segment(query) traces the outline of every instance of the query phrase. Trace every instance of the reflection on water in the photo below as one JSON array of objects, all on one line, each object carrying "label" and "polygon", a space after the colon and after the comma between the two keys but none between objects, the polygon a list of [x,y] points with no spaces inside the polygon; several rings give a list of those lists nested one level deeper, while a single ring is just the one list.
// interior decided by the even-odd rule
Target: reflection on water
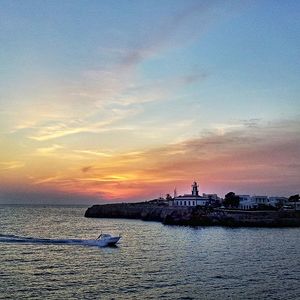
[{"label": "reflection on water", "polygon": [[[196,228],[163,226],[159,223],[117,219],[89,219],[82,217],[86,208],[74,207],[40,207],[0,206],[0,297],[4,299],[42,298],[49,299],[173,299],[296,299],[300,292],[299,281],[300,229],[235,228],[235,229],[218,227]],[[53,241],[76,241],[93,239],[99,235],[100,231],[123,235],[119,247],[113,248],[83,247],[78,243],[53,243]],[[18,240],[32,238],[42,242],[17,242]],[[9,242],[1,241],[1,239],[12,240]]]}]

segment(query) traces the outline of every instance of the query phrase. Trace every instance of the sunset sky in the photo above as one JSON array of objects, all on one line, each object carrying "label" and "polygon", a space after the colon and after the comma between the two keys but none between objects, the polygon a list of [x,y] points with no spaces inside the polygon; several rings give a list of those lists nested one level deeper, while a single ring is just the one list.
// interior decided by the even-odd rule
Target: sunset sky
[{"label": "sunset sky", "polygon": [[224,194],[230,191],[243,194],[292,195],[300,191],[300,1],[177,1],[173,0],[137,1],[2,1],[0,3],[0,203],[92,203],[147,200],[172,192],[176,186],[178,194],[188,193],[194,179],[200,184],[200,192]]}]

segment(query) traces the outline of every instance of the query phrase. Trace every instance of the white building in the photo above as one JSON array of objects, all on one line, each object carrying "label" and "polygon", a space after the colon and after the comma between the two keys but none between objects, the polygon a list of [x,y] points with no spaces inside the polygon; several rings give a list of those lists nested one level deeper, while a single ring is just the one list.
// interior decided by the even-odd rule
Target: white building
[{"label": "white building", "polygon": [[207,206],[213,198],[218,198],[216,194],[203,194],[203,196],[199,195],[198,187],[199,187],[197,183],[195,181],[192,186],[192,193],[190,194],[185,194],[181,196],[175,196],[172,202],[172,205],[177,206]]},{"label": "white building", "polygon": [[239,204],[239,208],[242,209],[250,209],[254,208],[252,200],[250,195],[236,195],[239,196],[239,200],[240,200]]},{"label": "white building", "polygon": [[254,205],[258,206],[260,204],[268,205],[269,203],[269,201],[268,196],[257,196],[255,195],[251,197],[254,204]]},{"label": "white building", "polygon": [[220,196],[219,198],[217,194],[208,194],[204,193],[202,194],[204,199],[205,198],[206,198],[210,200],[219,201],[221,200]]},{"label": "white building", "polygon": [[246,209],[253,209],[257,208],[261,205],[265,205],[270,206],[277,207],[277,205],[283,205],[287,202],[287,198],[283,197],[271,196],[273,197],[263,196],[259,196],[253,195],[255,196],[245,195],[236,195],[239,196],[240,201],[239,206],[240,209],[248,210]]},{"label": "white building", "polygon": [[278,205],[285,205],[288,201],[289,200],[285,197],[272,196],[270,197],[269,198],[269,204],[275,207]]}]

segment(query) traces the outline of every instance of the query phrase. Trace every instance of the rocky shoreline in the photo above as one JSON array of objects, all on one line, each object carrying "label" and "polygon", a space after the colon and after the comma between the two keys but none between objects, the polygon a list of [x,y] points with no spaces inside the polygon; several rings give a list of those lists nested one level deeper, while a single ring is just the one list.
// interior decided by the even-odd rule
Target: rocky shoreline
[{"label": "rocky shoreline", "polygon": [[139,203],[126,203],[114,204],[94,205],[85,211],[85,217],[94,218],[114,218],[137,219],[148,221],[158,221],[164,224],[169,225],[200,226],[223,226],[238,227],[242,226],[251,227],[300,227],[300,211],[248,211],[240,210],[210,209],[198,207],[179,207],[151,204],[144,202]]}]

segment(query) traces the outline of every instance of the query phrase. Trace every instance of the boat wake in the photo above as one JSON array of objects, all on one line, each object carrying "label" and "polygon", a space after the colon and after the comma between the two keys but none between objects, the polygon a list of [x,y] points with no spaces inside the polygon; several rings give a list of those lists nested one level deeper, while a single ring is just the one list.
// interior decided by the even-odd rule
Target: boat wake
[{"label": "boat wake", "polygon": [[104,247],[109,246],[107,242],[105,241],[97,240],[71,239],[53,239],[45,238],[27,237],[12,235],[0,234],[0,243],[10,243],[31,244],[51,244],[58,245],[56,244],[71,245],[78,245],[89,246]]}]

